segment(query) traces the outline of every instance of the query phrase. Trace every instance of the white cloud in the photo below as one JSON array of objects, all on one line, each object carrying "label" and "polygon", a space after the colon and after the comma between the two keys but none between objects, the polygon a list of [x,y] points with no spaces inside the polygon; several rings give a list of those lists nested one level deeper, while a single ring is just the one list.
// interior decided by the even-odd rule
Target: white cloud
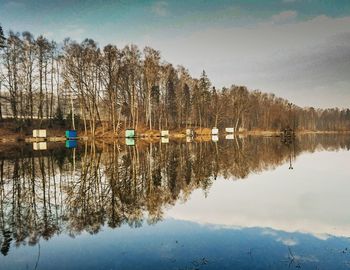
[{"label": "white cloud", "polygon": [[278,235],[277,232],[270,229],[265,228],[262,232],[262,235],[273,236],[277,236]]},{"label": "white cloud", "polygon": [[287,10],[289,11],[284,11],[280,13],[276,14],[271,17],[273,23],[286,23],[291,22],[295,20],[298,14],[296,11],[292,10]]},{"label": "white cloud", "polygon": [[3,10],[7,10],[14,9],[12,10],[21,9],[25,8],[25,4],[22,2],[12,1],[8,1],[10,2],[5,3],[3,7],[5,9]]},{"label": "white cloud", "polygon": [[294,246],[298,244],[298,241],[296,239],[288,238],[284,238],[280,237],[275,241],[283,243],[286,246]]},{"label": "white cloud", "polygon": [[167,15],[168,15],[168,3],[164,1],[158,1],[160,2],[155,2],[152,6],[152,12],[157,15],[163,17]]},{"label": "white cloud", "polygon": [[[348,57],[337,57],[339,53],[347,54],[346,48],[340,51],[338,44],[349,44],[345,34],[349,33],[350,17],[332,18],[321,15],[310,20],[279,24],[267,22],[247,27],[214,27],[191,32],[173,32],[170,28],[166,32],[150,33],[146,41],[140,37],[135,42],[141,46],[147,45],[159,49],[162,53],[164,59],[176,65],[184,65],[190,71],[193,76],[198,76],[202,70],[206,70],[214,85],[220,87],[235,84],[247,85],[249,88],[258,89],[268,92],[274,92],[279,96],[287,98],[292,102],[304,106],[319,106],[323,107],[334,106],[345,107],[349,105],[350,95],[348,88],[350,80],[341,75],[348,70]],[[344,40],[333,40],[334,36],[343,33]],[[317,54],[319,46],[324,46],[322,52],[325,56],[321,57]],[[329,60],[337,60],[336,64],[329,65]],[[321,76],[320,69],[322,68],[322,79],[316,80],[317,76]],[[334,91],[339,91],[339,96],[334,96]],[[299,76],[305,72],[309,76]],[[313,85],[308,84],[313,77]],[[310,64],[317,68],[309,69]],[[316,91],[318,99],[314,99]],[[298,55],[304,57],[296,59]],[[339,81],[343,82],[340,86]]]}]

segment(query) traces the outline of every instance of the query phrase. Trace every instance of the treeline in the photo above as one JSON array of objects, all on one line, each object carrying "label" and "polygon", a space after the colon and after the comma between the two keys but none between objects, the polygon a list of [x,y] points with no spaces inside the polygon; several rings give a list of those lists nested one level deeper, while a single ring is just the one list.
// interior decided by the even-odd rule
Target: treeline
[{"label": "treeline", "polygon": [[30,125],[33,119],[47,119],[50,124],[55,121],[71,123],[71,127],[84,129],[86,133],[95,134],[97,129],[102,126],[109,128],[116,134],[123,128],[172,129],[190,127],[202,128],[207,127],[234,127],[237,132],[241,129],[254,130],[278,130],[289,127],[301,130],[350,130],[350,109],[328,109],[302,108],[272,94],[267,94],[258,90],[250,91],[244,86],[233,85],[227,88],[215,89],[204,70],[199,78],[193,78],[183,66],[175,67],[161,59],[160,52],[147,46],[141,51],[136,45],[130,45],[120,48],[109,44],[102,48],[93,40],[87,39],[80,43],[67,39],[59,44],[42,36],[34,37],[30,32],[16,33],[10,31],[6,37],[0,28],[0,51],[1,55],[0,72],[0,118],[13,118],[21,125]]}]

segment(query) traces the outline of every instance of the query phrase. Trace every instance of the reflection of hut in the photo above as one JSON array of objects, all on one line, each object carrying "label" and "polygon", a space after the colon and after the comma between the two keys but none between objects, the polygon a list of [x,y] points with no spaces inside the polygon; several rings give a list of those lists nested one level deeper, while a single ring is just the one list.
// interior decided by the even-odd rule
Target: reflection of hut
[{"label": "reflection of hut", "polygon": [[186,136],[186,142],[189,143],[193,142],[193,137],[191,136]]},{"label": "reflection of hut", "polygon": [[34,142],[33,145],[33,150],[37,151],[42,150],[47,150],[47,142]]},{"label": "reflection of hut", "polygon": [[135,139],[132,137],[126,137],[125,142],[126,145],[129,146],[134,146],[135,144]]},{"label": "reflection of hut", "polygon": [[244,139],[248,136],[245,134],[239,134],[238,137],[240,139]]},{"label": "reflection of hut", "polygon": [[135,136],[135,130],[133,129],[126,129],[125,133],[125,137],[128,138],[134,138]]},{"label": "reflection of hut", "polygon": [[211,131],[211,134],[214,135],[218,135],[219,133],[219,132],[218,128],[214,127]]},{"label": "reflection of hut", "polygon": [[294,130],[293,130],[290,128],[286,128],[281,131],[281,141],[286,144],[288,144],[292,143],[293,140],[295,136]]},{"label": "reflection of hut", "polygon": [[169,130],[161,130],[161,137],[168,137],[169,135]]},{"label": "reflection of hut", "polygon": [[70,149],[78,147],[77,146],[77,140],[66,140],[66,145],[65,143],[66,147],[66,148]]},{"label": "reflection of hut", "polygon": [[229,140],[233,140],[234,139],[234,135],[232,134],[227,134],[225,138],[225,139]]},{"label": "reflection of hut", "polygon": [[287,136],[292,137],[294,133],[293,129],[289,128],[284,128],[286,129],[282,130],[284,136]]},{"label": "reflection of hut", "polygon": [[215,142],[219,141],[219,136],[217,135],[212,135],[212,141]]},{"label": "reflection of hut", "polygon": [[168,142],[169,144],[169,137],[165,136],[161,138],[161,143],[167,144]]}]

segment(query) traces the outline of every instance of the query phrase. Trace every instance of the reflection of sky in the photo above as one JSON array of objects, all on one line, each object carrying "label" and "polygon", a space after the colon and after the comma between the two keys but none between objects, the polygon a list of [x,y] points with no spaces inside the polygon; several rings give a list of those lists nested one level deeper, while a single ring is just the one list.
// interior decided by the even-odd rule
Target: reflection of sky
[{"label": "reflection of sky", "polygon": [[272,171],[264,172],[259,175],[250,175],[248,179],[233,182],[229,180],[219,179],[212,186],[206,199],[202,190],[195,190],[189,200],[185,203],[178,202],[175,207],[166,212],[168,216],[173,218],[198,222],[202,224],[208,223],[227,226],[244,227],[254,227],[271,228],[291,232],[297,231],[311,233],[320,237],[324,237],[328,234],[333,235],[350,237],[350,214],[349,210],[350,200],[349,192],[350,188],[350,172],[349,168],[350,152],[343,151],[339,152],[320,152],[299,156],[294,164],[294,171],[288,170],[289,163]]},{"label": "reflection of sky", "polygon": [[9,270],[16,269],[34,269],[37,262],[37,269],[137,269],[280,269],[295,268],[299,266],[303,269],[347,269],[350,256],[347,248],[350,243],[348,239],[331,237],[325,240],[320,239],[307,234],[282,232],[257,228],[241,229],[227,229],[210,226],[203,226],[195,223],[170,219],[152,226],[144,224],[141,228],[133,229],[126,226],[116,229],[106,228],[96,235],[82,234],[73,239],[65,235],[58,236],[46,241],[41,241],[39,246],[32,247],[28,246],[12,250],[7,257],[0,256],[0,268]]}]

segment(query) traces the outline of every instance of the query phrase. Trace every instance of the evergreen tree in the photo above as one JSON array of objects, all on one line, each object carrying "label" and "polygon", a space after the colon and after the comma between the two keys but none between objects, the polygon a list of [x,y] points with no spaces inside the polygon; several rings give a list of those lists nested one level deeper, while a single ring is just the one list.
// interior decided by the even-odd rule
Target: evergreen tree
[{"label": "evergreen tree", "polygon": [[175,75],[173,70],[172,69],[171,73],[168,78],[166,86],[167,94],[166,106],[168,115],[169,115],[171,120],[172,120],[173,126],[176,122],[177,116],[176,97],[175,86],[174,77]]},{"label": "evergreen tree", "polygon": [[0,24],[0,49],[4,48],[5,47],[5,43],[6,39],[4,34],[2,26]]},{"label": "evergreen tree", "polygon": [[190,89],[187,83],[185,83],[183,87],[183,101],[184,113],[185,117],[186,125],[187,126],[188,119],[191,112],[191,107],[192,105],[191,100],[191,96]]}]

